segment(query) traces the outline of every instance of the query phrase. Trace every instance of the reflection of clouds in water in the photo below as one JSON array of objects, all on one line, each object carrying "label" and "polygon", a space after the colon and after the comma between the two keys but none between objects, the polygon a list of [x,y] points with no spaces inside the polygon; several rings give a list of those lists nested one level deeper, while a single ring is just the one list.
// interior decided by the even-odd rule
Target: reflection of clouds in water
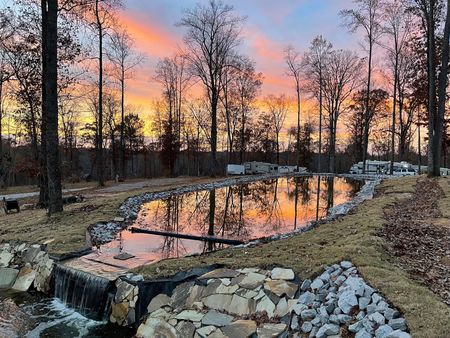
[{"label": "reflection of clouds in water", "polygon": [[[344,179],[336,178],[332,181],[325,177],[320,179],[319,192],[319,204],[317,200],[317,180],[310,177],[299,177],[297,178],[285,178],[260,181],[248,184],[217,189],[212,210],[210,191],[201,191],[170,197],[169,199],[147,203],[140,214],[138,221],[143,226],[159,230],[178,232],[200,235],[212,235],[211,228],[214,236],[248,240],[294,230],[294,223],[300,226],[315,218],[317,214],[319,218],[326,215],[328,207],[343,203],[353,196],[357,190],[354,183]],[[188,249],[174,245],[168,239],[162,246],[167,253],[172,250],[177,256]],[[211,224],[209,214],[213,212],[213,224]],[[317,212],[317,203],[320,208]]]}]

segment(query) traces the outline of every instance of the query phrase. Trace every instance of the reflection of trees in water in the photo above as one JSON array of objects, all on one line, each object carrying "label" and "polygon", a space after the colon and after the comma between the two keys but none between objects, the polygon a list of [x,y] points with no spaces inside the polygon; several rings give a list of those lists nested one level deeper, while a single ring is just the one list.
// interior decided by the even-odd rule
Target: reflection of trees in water
[{"label": "reflection of trees in water", "polygon": [[[222,188],[214,191],[201,191],[174,196],[160,201],[154,201],[146,209],[147,215],[142,214],[145,225],[151,228],[167,231],[240,239],[245,241],[255,237],[273,234],[286,227],[289,221],[289,227],[297,228],[299,220],[319,218],[326,215],[328,208],[332,207],[336,199],[342,194],[347,196],[358,190],[358,185],[351,181],[340,181],[336,187],[339,191],[334,192],[334,178],[320,177],[300,177],[267,180],[241,185]],[[172,238],[165,238],[161,248],[166,257],[171,257],[185,255],[188,250],[183,245],[183,240]],[[205,251],[213,250],[224,246],[206,242],[199,242],[199,248]],[[316,212],[310,215],[311,208]]]}]

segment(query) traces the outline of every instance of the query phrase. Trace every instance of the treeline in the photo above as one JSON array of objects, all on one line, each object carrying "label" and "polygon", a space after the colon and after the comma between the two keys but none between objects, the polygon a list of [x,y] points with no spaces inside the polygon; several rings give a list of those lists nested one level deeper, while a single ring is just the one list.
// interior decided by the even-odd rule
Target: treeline
[{"label": "treeline", "polygon": [[[235,12],[234,8],[219,0],[212,0],[185,10],[177,25],[185,34],[179,51],[159,60],[155,69],[146,70],[161,87],[160,99],[155,101],[151,121],[145,120],[140,109],[126,101],[127,85],[137,68],[144,65],[145,56],[137,52],[134,40],[119,21],[123,3],[119,0],[50,0],[15,0],[12,8],[2,8],[0,14],[0,181],[3,186],[12,172],[20,169],[40,179],[42,205],[49,207],[50,213],[61,210],[61,165],[61,150],[73,173],[79,172],[74,155],[80,146],[94,150],[92,172],[101,186],[109,178],[126,179],[131,172],[129,162],[137,154],[158,154],[167,175],[181,174],[179,156],[210,154],[209,168],[203,172],[212,175],[223,174],[224,163],[238,163],[259,158],[281,163],[308,164],[319,171],[337,172],[336,154],[343,154],[351,161],[366,161],[370,156],[395,161],[428,158],[429,175],[439,175],[439,168],[445,161],[450,138],[446,110],[449,54],[450,6],[442,0],[355,0],[353,8],[341,11],[342,22],[350,32],[359,34],[363,51],[338,49],[323,36],[316,37],[309,46],[289,45],[284,51],[286,81],[290,79],[293,87],[292,93],[260,96],[264,79],[251,55],[243,55],[241,47],[246,18]],[[27,146],[31,155],[19,163],[14,151],[20,146]],[[286,123],[294,113],[297,120],[293,126]],[[152,130],[144,132],[146,124]],[[150,155],[145,161],[154,161]]]}]

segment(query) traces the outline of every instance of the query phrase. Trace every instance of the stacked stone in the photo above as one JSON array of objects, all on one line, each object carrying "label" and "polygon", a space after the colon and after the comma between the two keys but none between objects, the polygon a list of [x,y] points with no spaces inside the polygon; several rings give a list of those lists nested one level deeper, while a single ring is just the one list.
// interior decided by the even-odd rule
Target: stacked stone
[{"label": "stacked stone", "polygon": [[356,268],[349,262],[345,261],[326,268],[324,272],[313,281],[309,280],[298,283],[293,271],[289,269],[276,268],[270,271],[251,268],[237,270],[225,269],[217,269],[202,276],[193,281],[179,285],[174,291],[171,297],[162,293],[151,300],[147,310],[149,314],[139,327],[136,336],[142,338],[160,335],[167,337],[209,337],[213,338],[222,337],[339,337],[345,332],[351,331],[358,338],[410,338],[405,321],[397,310],[391,307],[382,296],[359,277]]},{"label": "stacked stone", "polygon": [[297,303],[293,308],[293,315],[290,328],[295,331],[299,331],[305,336],[322,338],[340,334],[341,326],[346,327],[348,331],[354,333],[356,338],[410,338],[409,334],[405,332],[407,328],[405,319],[401,318],[399,311],[391,307],[382,296],[371,287],[359,276],[355,267],[348,260],[324,269],[323,273],[313,281],[305,280],[300,287],[302,292]]},{"label": "stacked stone", "polygon": [[[150,303],[148,307],[149,316],[138,329],[137,337],[152,337],[158,332],[164,332],[166,337],[250,337],[254,335],[261,337],[275,337],[286,336],[292,307],[297,302],[294,298],[299,285],[291,281],[295,278],[293,270],[277,268],[269,271],[251,268],[242,270],[221,269],[215,270],[200,277],[195,281],[185,283],[178,286],[174,291],[171,297],[161,294],[154,298]],[[258,321],[258,316],[265,319]]]},{"label": "stacked stone", "polygon": [[17,243],[4,243],[0,245],[0,289],[12,289],[20,291],[27,291],[33,287],[38,291],[46,293],[50,291],[50,283],[54,261],[50,259],[48,254],[39,244]]},{"label": "stacked stone", "polygon": [[115,323],[122,326],[129,326],[135,323],[136,312],[135,308],[139,295],[139,287],[134,283],[143,280],[143,276],[128,274],[125,279],[120,278],[116,280],[116,293],[111,305],[111,309],[110,322]]}]

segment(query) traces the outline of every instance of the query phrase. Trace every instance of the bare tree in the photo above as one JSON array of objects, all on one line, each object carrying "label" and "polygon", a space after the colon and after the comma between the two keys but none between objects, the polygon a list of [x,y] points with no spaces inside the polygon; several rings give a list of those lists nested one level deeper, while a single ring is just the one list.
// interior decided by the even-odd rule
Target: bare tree
[{"label": "bare tree", "polygon": [[223,87],[224,73],[229,61],[240,41],[241,26],[244,20],[243,17],[235,16],[233,12],[233,7],[224,4],[219,0],[210,0],[207,5],[202,5],[198,4],[192,9],[188,9],[178,25],[187,28],[184,40],[189,52],[187,56],[193,72],[202,82],[205,87],[211,110],[211,175],[215,175],[218,173],[217,150],[217,117],[218,105]]},{"label": "bare tree", "polygon": [[365,116],[364,145],[363,162],[363,173],[365,173],[365,165],[367,158],[369,135],[369,104],[371,88],[373,50],[375,45],[380,38],[383,32],[381,20],[382,3],[381,0],[355,0],[353,1],[357,8],[353,10],[345,10],[341,11],[341,15],[346,21],[347,26],[351,32],[355,32],[360,29],[363,31],[368,51],[368,61],[367,84],[366,91]]},{"label": "bare tree", "polygon": [[404,50],[411,33],[412,23],[412,18],[411,13],[404,1],[390,1],[390,2],[383,4],[383,18],[385,22],[384,29],[390,38],[391,41],[385,47],[388,53],[388,57],[392,66],[393,78],[393,97],[391,135],[391,155],[390,174],[393,174],[395,156],[396,112],[398,104],[397,99],[397,94],[399,87],[399,67],[400,57]]},{"label": "bare tree", "polygon": [[323,77],[323,93],[325,101],[324,107],[328,114],[328,119],[327,124],[329,132],[329,172],[334,173],[335,169],[336,136],[337,130],[338,120],[344,110],[346,101],[350,98],[355,89],[359,87],[361,83],[361,74],[363,66],[363,61],[353,52],[345,50],[337,50],[331,52],[324,68]]},{"label": "bare tree", "polygon": [[134,49],[134,41],[130,36],[125,28],[119,26],[117,29],[113,29],[108,46],[107,55],[109,60],[113,65],[113,77],[119,82],[121,95],[121,112],[120,135],[119,169],[119,174],[122,181],[126,176],[124,131],[125,109],[125,94],[126,80],[132,78],[134,69],[144,61],[144,55],[137,53]]},{"label": "bare tree", "polygon": [[321,172],[322,137],[323,106],[323,81],[324,71],[332,50],[332,44],[321,36],[317,36],[312,42],[308,52],[304,54],[303,62],[303,66],[305,74],[305,78],[308,79],[307,85],[310,92],[317,98],[319,105],[319,143],[318,147],[319,152],[318,161],[318,172]]},{"label": "bare tree", "polygon": [[277,160],[277,164],[280,164],[280,134],[283,128],[286,117],[289,111],[289,105],[288,98],[283,94],[278,96],[270,95],[265,98],[265,103],[267,107],[269,114],[271,118],[271,123],[273,127],[275,135],[276,149]]},{"label": "bare tree", "polygon": [[104,66],[104,40],[108,29],[114,23],[114,11],[123,4],[120,0],[93,0],[90,10],[92,14],[92,18],[90,19],[90,23],[98,39],[98,109],[98,129],[97,152],[97,173],[99,186],[104,186],[104,168],[103,139],[103,106]]},{"label": "bare tree", "polygon": [[300,84],[301,66],[300,53],[295,50],[293,46],[288,46],[285,51],[285,61],[287,65],[288,69],[287,74],[294,79],[296,93],[297,105],[297,131],[296,135],[297,143],[297,166],[300,167],[300,137],[301,107]]}]

